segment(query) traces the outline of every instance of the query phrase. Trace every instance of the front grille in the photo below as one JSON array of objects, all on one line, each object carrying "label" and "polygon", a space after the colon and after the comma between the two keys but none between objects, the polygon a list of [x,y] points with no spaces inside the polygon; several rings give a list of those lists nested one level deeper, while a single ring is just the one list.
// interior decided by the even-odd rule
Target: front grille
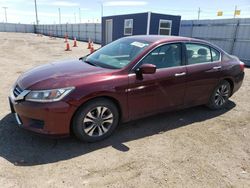
[{"label": "front grille", "polygon": [[16,86],[13,91],[14,96],[16,97],[23,92],[23,89],[19,88],[21,87],[17,85]]}]

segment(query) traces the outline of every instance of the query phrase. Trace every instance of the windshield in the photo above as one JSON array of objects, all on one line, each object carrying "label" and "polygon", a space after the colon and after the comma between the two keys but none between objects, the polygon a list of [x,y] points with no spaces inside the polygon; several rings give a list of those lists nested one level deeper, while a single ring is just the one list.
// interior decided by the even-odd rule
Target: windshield
[{"label": "windshield", "polygon": [[116,69],[120,69],[124,67],[134,60],[150,43],[146,41],[127,38],[122,38],[107,45],[87,57],[84,61],[94,64],[94,65],[106,68]]}]

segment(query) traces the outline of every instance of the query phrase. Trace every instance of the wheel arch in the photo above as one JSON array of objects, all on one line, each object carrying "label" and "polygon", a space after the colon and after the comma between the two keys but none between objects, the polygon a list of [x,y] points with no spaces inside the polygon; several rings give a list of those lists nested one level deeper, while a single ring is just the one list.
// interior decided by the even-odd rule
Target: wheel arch
[{"label": "wheel arch", "polygon": [[72,127],[73,121],[77,113],[82,106],[87,104],[87,103],[91,102],[95,100],[102,99],[112,101],[110,102],[114,103],[118,110],[119,114],[119,122],[121,121],[123,116],[123,112],[121,106],[121,105],[118,100],[113,97],[109,96],[97,96],[92,98],[91,98],[85,101],[80,105],[78,106],[73,115],[71,118],[70,125],[70,133],[72,136]]}]

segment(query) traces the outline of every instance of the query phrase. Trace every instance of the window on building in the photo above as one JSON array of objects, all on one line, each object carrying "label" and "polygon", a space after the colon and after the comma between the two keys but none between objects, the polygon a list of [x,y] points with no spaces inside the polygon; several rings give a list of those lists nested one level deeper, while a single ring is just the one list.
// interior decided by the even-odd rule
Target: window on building
[{"label": "window on building", "polygon": [[160,20],[159,23],[159,30],[158,34],[161,35],[171,35],[172,21],[170,20]]},{"label": "window on building", "polygon": [[126,19],[124,22],[124,35],[132,35],[133,33],[133,19]]}]

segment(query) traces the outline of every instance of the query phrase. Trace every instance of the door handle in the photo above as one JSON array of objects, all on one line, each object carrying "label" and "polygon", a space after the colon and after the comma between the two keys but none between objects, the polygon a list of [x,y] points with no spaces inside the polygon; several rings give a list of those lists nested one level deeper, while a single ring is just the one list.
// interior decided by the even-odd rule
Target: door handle
[{"label": "door handle", "polygon": [[177,73],[176,72],[175,77],[185,76],[186,74],[186,72],[181,72],[183,73]]},{"label": "door handle", "polygon": [[217,66],[213,67],[213,70],[217,70],[222,68],[222,66]]}]

